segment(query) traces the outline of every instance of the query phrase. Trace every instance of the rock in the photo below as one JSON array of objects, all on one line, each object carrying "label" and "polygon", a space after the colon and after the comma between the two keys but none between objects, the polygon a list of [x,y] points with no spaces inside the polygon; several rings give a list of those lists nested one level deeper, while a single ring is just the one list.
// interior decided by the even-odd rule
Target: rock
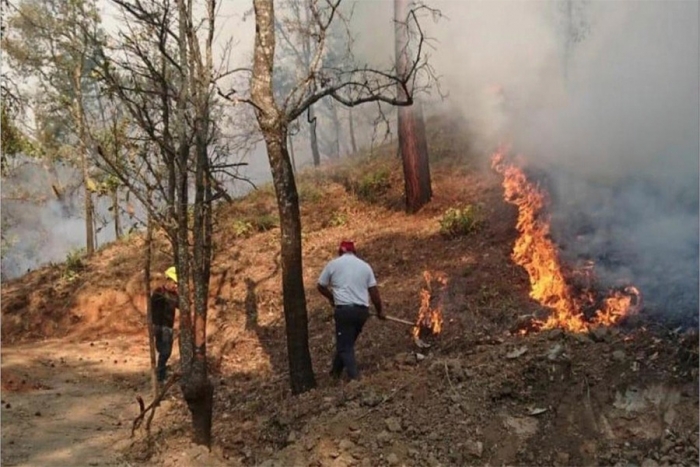
[{"label": "rock", "polygon": [[361,465],[363,467],[372,467],[372,460],[368,458],[364,458],[363,460],[362,458]]},{"label": "rock", "polygon": [[547,359],[551,361],[555,361],[560,356],[564,353],[564,346],[560,343],[556,343],[555,345],[550,348],[547,355]]},{"label": "rock", "polygon": [[441,467],[441,464],[434,455],[434,454],[431,453],[428,458],[427,461],[428,465],[431,467]]},{"label": "rock", "polygon": [[483,443],[480,441],[474,441],[470,440],[465,443],[464,448],[465,453],[469,455],[477,458],[481,458],[483,454]]},{"label": "rock", "polygon": [[505,358],[510,359],[514,359],[518,358],[526,353],[528,349],[527,349],[526,345],[521,347],[517,348],[506,354]]},{"label": "rock", "polygon": [[331,458],[335,459],[339,457],[340,456],[340,452],[338,450],[332,449],[328,454]]},{"label": "rock", "polygon": [[399,464],[400,462],[399,458],[398,457],[395,453],[390,453],[387,457],[387,461],[389,464],[390,465],[394,466]]},{"label": "rock", "polygon": [[390,441],[392,438],[391,434],[385,430],[381,431],[376,437],[377,441],[384,444]]},{"label": "rock", "polygon": [[296,432],[292,430],[288,435],[287,439],[286,440],[287,444],[291,444],[297,441],[298,438]]},{"label": "rock", "polygon": [[426,357],[425,355],[420,353],[416,353],[415,355],[416,359],[418,362],[423,361]]},{"label": "rock", "polygon": [[394,432],[396,433],[402,431],[401,423],[399,419],[396,417],[390,417],[386,419],[385,420],[385,424],[387,428],[390,432]]},{"label": "rock", "polygon": [[621,362],[625,361],[626,357],[626,355],[624,351],[620,350],[617,350],[612,353],[612,359],[616,361]]},{"label": "rock", "polygon": [[555,465],[568,466],[570,465],[570,457],[568,453],[560,451],[556,454],[555,461]]},{"label": "rock", "polygon": [[549,331],[548,336],[547,334],[548,339],[553,340],[560,339],[563,335],[563,330],[558,328],[556,328]]},{"label": "rock", "polygon": [[371,390],[363,396],[361,400],[361,405],[369,407],[374,407],[381,403],[382,399],[376,392]]},{"label": "rock", "polygon": [[355,448],[355,443],[354,443],[348,439],[342,439],[339,443],[338,448],[342,451],[349,451]]},{"label": "rock", "polygon": [[590,337],[596,342],[602,342],[606,340],[609,335],[609,329],[604,326],[596,326],[590,330]]},{"label": "rock", "polygon": [[415,459],[418,457],[419,453],[419,451],[413,448],[409,448],[407,451],[409,457]]},{"label": "rock", "polygon": [[650,458],[647,458],[643,460],[641,464],[641,467],[659,467],[659,463],[654,460]]},{"label": "rock", "polygon": [[574,332],[570,335],[578,342],[584,344],[591,343],[591,340],[587,334]]},{"label": "rock", "polygon": [[305,442],[304,443],[304,447],[307,451],[311,451],[316,445],[316,440],[312,438],[307,438]]}]

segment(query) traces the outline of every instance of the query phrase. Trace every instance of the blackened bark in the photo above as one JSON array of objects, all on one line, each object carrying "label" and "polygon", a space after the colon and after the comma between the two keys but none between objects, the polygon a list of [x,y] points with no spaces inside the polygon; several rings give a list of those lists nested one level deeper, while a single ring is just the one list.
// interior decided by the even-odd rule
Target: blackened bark
[{"label": "blackened bark", "polygon": [[317,120],[313,106],[310,106],[308,110],[309,133],[310,139],[310,143],[312,154],[313,163],[314,167],[318,167],[320,164],[320,154],[318,146],[317,131]]},{"label": "blackened bark", "polygon": [[[405,187],[406,210],[410,213],[416,212],[432,198],[428,153],[425,131],[425,126],[421,108],[417,102],[411,107],[398,107],[398,129],[399,147],[403,163]],[[408,54],[409,50],[408,17],[410,0],[394,0],[395,16],[395,45],[397,74],[405,77],[408,73]],[[404,88],[399,87],[398,92],[401,99],[407,98]]]},{"label": "blackened bark", "polygon": [[432,194],[428,153],[424,121],[419,102],[410,107],[400,107],[398,111],[398,123],[399,145],[404,171],[406,207],[407,212],[414,213],[431,200]]}]

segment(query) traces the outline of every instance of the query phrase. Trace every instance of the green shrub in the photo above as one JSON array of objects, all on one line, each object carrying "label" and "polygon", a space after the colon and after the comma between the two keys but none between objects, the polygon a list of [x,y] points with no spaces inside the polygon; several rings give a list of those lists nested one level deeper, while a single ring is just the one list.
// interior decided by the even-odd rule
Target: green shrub
[{"label": "green shrub", "polygon": [[264,232],[277,227],[278,223],[277,217],[271,214],[258,214],[257,216],[243,219],[237,219],[233,224],[233,232],[236,237],[247,237],[256,232]]},{"label": "green shrub", "polygon": [[299,185],[298,192],[300,201],[303,202],[315,203],[321,201],[323,197],[322,191],[316,186],[309,183],[304,183]]},{"label": "green shrub", "polygon": [[253,231],[253,225],[249,221],[241,219],[236,219],[233,224],[233,232],[236,237],[246,237],[250,235]]},{"label": "green shrub", "polygon": [[67,255],[64,264],[63,278],[70,282],[77,278],[79,274],[85,267],[84,259],[86,255],[86,250],[83,248],[77,248],[70,251]]},{"label": "green shrub", "polygon": [[379,170],[368,174],[361,178],[359,182],[357,182],[354,188],[355,193],[360,199],[371,202],[376,202],[379,198],[379,197],[387,192],[391,186],[390,179],[390,173],[388,169],[381,169]]},{"label": "green shrub", "polygon": [[334,212],[330,219],[329,224],[331,227],[335,227],[344,226],[347,224],[347,217],[346,213],[338,211],[337,211],[335,212]]},{"label": "green shrub", "polygon": [[482,216],[480,210],[476,207],[472,205],[468,205],[460,208],[450,208],[446,210],[439,222],[440,224],[440,233],[449,238],[468,235],[476,231],[482,226],[483,222]]},{"label": "green shrub", "polygon": [[262,232],[270,230],[278,226],[278,217],[272,214],[267,213],[265,214],[261,214],[250,220],[252,227],[258,232]]}]

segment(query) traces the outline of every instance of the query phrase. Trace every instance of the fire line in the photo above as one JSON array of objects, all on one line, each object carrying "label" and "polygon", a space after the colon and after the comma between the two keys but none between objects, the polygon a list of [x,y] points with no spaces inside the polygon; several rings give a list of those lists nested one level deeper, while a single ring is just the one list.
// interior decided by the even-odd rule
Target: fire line
[{"label": "fire line", "polygon": [[[492,168],[503,177],[504,199],[518,208],[517,230],[519,234],[512,251],[511,257],[515,263],[523,267],[528,274],[530,282],[530,297],[551,310],[553,314],[545,321],[537,321],[533,324],[536,329],[562,328],[572,332],[587,332],[591,326],[599,325],[612,326],[630,314],[636,312],[641,299],[640,293],[634,286],[628,286],[623,291],[611,290],[601,301],[593,288],[578,292],[570,285],[561,262],[557,245],[552,240],[550,234],[551,225],[547,211],[549,196],[545,190],[529,180],[523,170],[514,163],[507,161],[505,148],[501,148],[492,155]],[[592,319],[588,320],[584,315],[583,309],[596,308]],[[591,278],[592,269],[574,271]]]}]

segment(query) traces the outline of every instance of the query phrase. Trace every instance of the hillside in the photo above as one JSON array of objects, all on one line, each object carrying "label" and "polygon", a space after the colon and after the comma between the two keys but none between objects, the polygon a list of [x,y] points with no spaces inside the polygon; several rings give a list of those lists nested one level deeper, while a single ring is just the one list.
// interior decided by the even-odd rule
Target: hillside
[{"label": "hillside", "polygon": [[[129,440],[131,421],[137,410],[134,394],[148,395],[149,387],[142,275],[142,237],[135,235],[104,247],[89,261],[71,257],[67,263],[49,266],[2,285],[3,393],[3,428],[3,460],[29,466],[39,458],[25,445],[43,445],[29,428],[51,421],[32,412],[30,394],[53,396],[62,372],[83,370],[83,358],[90,361],[91,377],[69,384],[76,397],[89,385],[106,382],[104,391],[123,394],[122,406],[111,406],[109,447],[114,446],[114,465],[127,461],[132,465],[367,465],[698,465],[698,410],[697,331],[670,330],[641,316],[616,327],[597,329],[595,333],[571,333],[558,329],[524,334],[512,332],[523,317],[547,312],[529,297],[529,276],[509,258],[516,238],[517,209],[504,201],[501,176],[489,169],[488,156],[471,148],[468,134],[458,121],[435,119],[428,125],[434,198],[422,211],[412,217],[401,212],[402,175],[395,144],[299,175],[303,230],[304,278],[310,321],[310,345],[319,388],[294,398],[288,390],[278,251],[279,233],[273,192],[267,186],[217,210],[208,335],[215,383],[214,448],[210,454],[187,444],[188,413],[179,393],[173,392],[153,419],[154,445],[140,436]],[[370,320],[358,343],[358,358],[364,378],[360,383],[334,385],[326,374],[333,352],[333,323],[327,303],[314,289],[323,264],[334,256],[340,239],[354,239],[360,255],[374,267],[388,314],[412,321],[417,318],[425,272],[444,273],[449,280],[442,301],[443,333],[429,338],[432,348],[419,354],[405,325]],[[474,206],[479,225],[465,236],[443,236],[440,222],[448,208]],[[154,267],[162,272],[170,263],[161,237]],[[16,366],[7,366],[7,354],[29,356]],[[67,365],[58,355],[73,348],[80,348]],[[61,444],[55,438],[47,456]],[[49,357],[33,355],[44,347]]]}]

